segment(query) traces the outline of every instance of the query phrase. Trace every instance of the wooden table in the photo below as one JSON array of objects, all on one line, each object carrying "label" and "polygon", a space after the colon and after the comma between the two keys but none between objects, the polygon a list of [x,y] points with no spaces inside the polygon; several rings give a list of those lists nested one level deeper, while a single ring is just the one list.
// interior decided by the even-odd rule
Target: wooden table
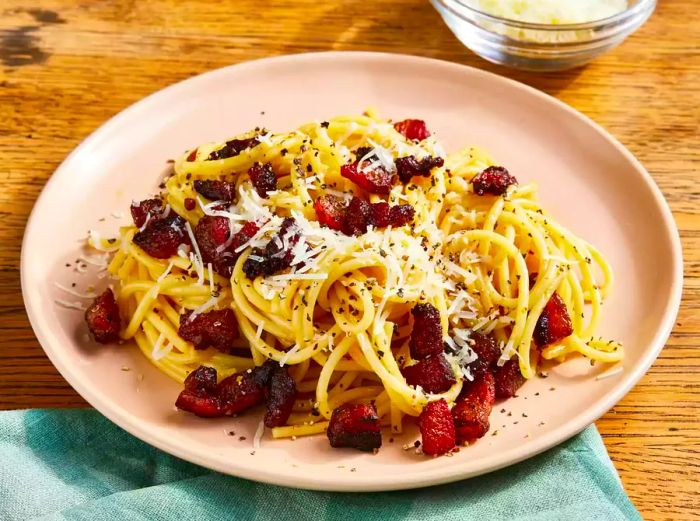
[{"label": "wooden table", "polygon": [[557,74],[516,73],[484,62],[461,47],[426,0],[392,0],[379,3],[356,0],[321,2],[309,0],[278,0],[261,10],[257,0],[204,1],[188,0],[3,0],[0,12],[0,174],[3,183],[0,200],[0,409],[35,407],[71,407],[87,405],[50,365],[33,334],[23,308],[19,278],[19,260],[22,235],[29,212],[43,185],[62,159],[103,121],[149,93],[203,71],[251,59],[287,53],[328,50],[372,50],[423,55],[475,66],[526,82],[572,105],[609,129],[646,165],[669,200],[681,232],[686,260],[686,285],[683,303],[673,335],[652,369],[623,401],[597,423],[631,499],[646,519],[692,519],[700,510],[700,317],[696,314],[700,305],[700,172],[700,25],[696,21],[694,0],[663,0],[651,20],[636,34],[615,51],[583,69]]}]

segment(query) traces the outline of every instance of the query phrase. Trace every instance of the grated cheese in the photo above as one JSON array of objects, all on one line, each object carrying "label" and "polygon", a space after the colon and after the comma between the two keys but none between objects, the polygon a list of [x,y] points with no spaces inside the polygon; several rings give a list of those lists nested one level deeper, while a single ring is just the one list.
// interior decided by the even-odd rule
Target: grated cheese
[{"label": "grated cheese", "polygon": [[60,299],[55,299],[54,301],[59,305],[65,308],[78,310],[83,311],[85,311],[86,307],[80,302],[72,302]]},{"label": "grated cheese", "polygon": [[257,449],[260,448],[262,438],[265,430],[264,419],[261,419],[259,423],[253,438],[253,448]]},{"label": "grated cheese", "polygon": [[300,347],[301,347],[298,343],[293,346],[287,351],[286,351],[284,356],[280,359],[279,363],[280,367],[284,366],[291,355],[294,354],[299,351]]},{"label": "grated cheese", "polygon": [[185,226],[193,247],[195,251],[193,262],[197,271],[198,275],[198,284],[203,286],[204,278],[204,268],[201,253],[190,224],[190,223],[186,221]]},{"label": "grated cheese", "polygon": [[165,279],[172,269],[174,265],[174,261],[170,261],[170,262],[166,268],[156,280],[157,282],[161,282]]},{"label": "grated cheese", "polygon": [[89,291],[86,293],[82,293],[61,284],[57,282],[54,282],[54,285],[65,292],[80,298],[91,299],[95,297],[94,291]]}]

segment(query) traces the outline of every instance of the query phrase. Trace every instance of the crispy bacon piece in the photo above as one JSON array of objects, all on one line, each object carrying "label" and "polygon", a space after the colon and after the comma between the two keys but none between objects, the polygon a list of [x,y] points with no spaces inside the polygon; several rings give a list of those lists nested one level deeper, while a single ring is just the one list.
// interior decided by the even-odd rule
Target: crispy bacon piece
[{"label": "crispy bacon piece", "polygon": [[400,205],[390,206],[387,202],[369,203],[357,197],[353,197],[349,204],[341,198],[334,195],[325,195],[315,201],[314,206],[319,222],[334,230],[342,231],[348,235],[359,235],[366,232],[369,224],[377,228],[383,228],[390,226],[398,227],[407,224],[413,220],[415,211],[411,205]]},{"label": "crispy bacon piece", "polygon": [[220,180],[195,180],[193,184],[195,191],[210,201],[219,201],[232,202],[235,198],[236,191],[235,184],[231,182]]},{"label": "crispy bacon piece", "polygon": [[402,226],[410,223],[413,221],[415,214],[415,210],[410,204],[402,204],[400,205],[391,206],[389,210],[389,225],[396,227]]},{"label": "crispy bacon piece", "polygon": [[255,369],[250,372],[246,372],[232,375],[222,381],[219,386],[219,393],[223,415],[232,415],[237,414],[263,402],[265,395],[266,386],[261,384],[255,373]]},{"label": "crispy bacon piece", "polygon": [[445,399],[440,400],[428,403],[423,410],[419,417],[419,426],[422,438],[422,449],[425,454],[435,456],[446,454],[456,447],[456,433],[452,415]]},{"label": "crispy bacon piece", "polygon": [[408,119],[394,123],[394,128],[408,139],[422,141],[431,135],[427,128],[425,121],[417,119]]},{"label": "crispy bacon piece", "polygon": [[183,339],[192,343],[196,349],[204,349],[213,347],[223,352],[228,352],[232,344],[238,336],[238,326],[234,312],[230,308],[219,310],[214,310],[199,314],[192,318],[192,312],[188,311],[181,315],[178,333]]},{"label": "crispy bacon piece", "polygon": [[198,369],[190,373],[185,380],[184,385],[184,390],[190,392],[208,395],[216,395],[218,392],[217,375],[217,371],[214,367],[200,366]]},{"label": "crispy bacon piece", "polygon": [[403,367],[401,371],[409,385],[416,386],[420,386],[427,392],[436,394],[444,392],[457,382],[456,378],[449,363],[443,352],[430,355],[413,365]]},{"label": "crispy bacon piece", "polygon": [[199,246],[202,257],[204,263],[212,263],[213,269],[219,274],[225,277],[231,277],[233,267],[240,254],[236,249],[251,239],[258,230],[258,225],[253,222],[248,222],[230,239],[230,224],[227,218],[219,216],[203,216],[198,223],[194,230],[195,238]]},{"label": "crispy bacon piece", "polygon": [[469,366],[474,376],[480,375],[489,370],[494,368],[497,361],[501,354],[501,351],[495,339],[491,336],[487,336],[476,333],[471,335],[470,340],[470,346],[479,358],[473,362]]},{"label": "crispy bacon piece", "polygon": [[347,202],[340,197],[331,194],[319,197],[314,203],[314,207],[319,222],[331,229],[339,231],[342,230],[347,211]]},{"label": "crispy bacon piece", "polygon": [[[278,364],[269,359],[265,364],[245,372],[233,375],[223,380],[217,385],[217,373],[215,369],[202,366],[190,374],[185,381],[185,385],[176,402],[176,407],[203,417],[214,417],[237,414],[262,402],[270,391],[271,381],[275,372],[281,370]],[[284,412],[287,402],[277,400],[281,405],[277,405],[275,409]]]},{"label": "crispy bacon piece", "polygon": [[514,397],[519,388],[527,381],[521,372],[518,359],[516,358],[508,361],[501,367],[497,367],[494,372],[495,384],[495,393],[497,399]]},{"label": "crispy bacon piece", "polygon": [[425,358],[432,354],[438,354],[444,352],[443,334],[439,312],[431,303],[424,303],[418,304],[412,309],[412,314],[414,318],[414,324],[409,343],[411,358],[418,360]]},{"label": "crispy bacon piece", "polygon": [[414,155],[404,157],[398,158],[394,161],[400,181],[405,184],[409,182],[413,176],[417,176],[430,177],[433,168],[442,166],[444,163],[444,158],[427,156],[418,161]]},{"label": "crispy bacon piece", "polygon": [[156,198],[148,199],[138,202],[132,202],[130,209],[131,214],[135,225],[140,228],[147,222],[158,220],[162,214],[164,205],[162,199]]},{"label": "crispy bacon piece", "polygon": [[192,162],[196,160],[198,148],[195,148],[189,153],[185,161]]},{"label": "crispy bacon piece", "polygon": [[274,364],[277,366],[271,376],[267,396],[267,408],[264,419],[265,426],[270,428],[285,425],[291,413],[297,394],[295,380],[290,376],[286,367],[281,367],[277,364]]},{"label": "crispy bacon piece", "polygon": [[368,223],[371,213],[371,205],[364,200],[358,197],[353,197],[348,206],[342,228],[343,233],[350,236],[353,235],[357,236],[366,233]]},{"label": "crispy bacon piece", "polygon": [[119,313],[119,309],[113,293],[111,289],[107,289],[95,298],[89,307],[85,310],[85,320],[91,333],[96,341],[103,344],[115,342],[119,340],[119,333],[121,325],[121,319]]},{"label": "crispy bacon piece", "polygon": [[348,447],[364,451],[372,451],[380,448],[382,443],[379,420],[375,406],[371,404],[351,404],[347,403],[337,408],[333,411],[327,431],[327,435],[331,446],[335,448]]},{"label": "crispy bacon piece", "polygon": [[201,253],[203,262],[205,263],[214,262],[221,255],[217,248],[225,244],[229,237],[230,233],[230,226],[229,221],[226,217],[205,215],[199,221],[194,230],[194,234]]},{"label": "crispy bacon piece", "polygon": [[481,196],[488,194],[500,196],[506,193],[508,187],[517,183],[517,179],[511,175],[506,168],[499,166],[488,167],[472,179],[472,185],[476,194]]},{"label": "crispy bacon piece", "polygon": [[243,150],[254,147],[260,143],[256,135],[246,139],[234,139],[227,141],[225,145],[220,149],[210,153],[207,159],[212,160],[225,159],[239,155]]},{"label": "crispy bacon piece", "polygon": [[484,436],[490,427],[489,418],[495,398],[495,380],[493,374],[489,372],[483,372],[470,383],[466,382],[452,410],[458,443],[470,442]]},{"label": "crispy bacon piece", "polygon": [[415,215],[415,209],[410,205],[406,204],[391,206],[385,202],[380,202],[376,203],[372,203],[368,223],[378,228],[384,228],[388,226],[399,227],[412,222]]},{"label": "crispy bacon piece", "polygon": [[190,240],[185,228],[186,221],[172,211],[168,217],[149,222],[145,229],[136,233],[133,240],[134,243],[141,248],[149,255],[155,258],[168,258],[176,254],[180,244],[190,244]]},{"label": "crispy bacon piece", "polygon": [[204,366],[200,366],[199,368],[188,375],[184,383],[184,389],[179,395],[175,404],[177,408],[194,414],[201,417],[217,417],[223,414],[220,401],[218,396],[217,375],[216,369]]},{"label": "crispy bacon piece", "polygon": [[351,163],[342,166],[340,172],[341,176],[345,177],[367,192],[382,195],[388,195],[394,182],[394,174],[380,165],[366,171],[362,171],[357,163]]},{"label": "crispy bacon piece", "polygon": [[285,218],[279,232],[276,237],[269,241],[264,249],[258,248],[254,248],[250,257],[247,258],[244,264],[243,269],[249,279],[254,279],[259,275],[269,276],[289,267],[293,258],[292,250],[301,237],[300,232],[293,218]]},{"label": "crispy bacon piece", "polygon": [[[389,204],[385,202],[371,203],[368,222],[377,228],[385,228],[391,224],[390,214],[391,208]],[[407,206],[411,205],[404,205]]]},{"label": "crispy bacon piece", "polygon": [[270,163],[261,164],[256,162],[248,171],[251,181],[256,191],[260,197],[266,198],[269,192],[277,189],[277,178]]},{"label": "crispy bacon piece", "polygon": [[536,345],[540,348],[552,343],[560,341],[573,333],[573,326],[565,303],[561,297],[555,292],[546,305],[536,324],[533,335]]}]

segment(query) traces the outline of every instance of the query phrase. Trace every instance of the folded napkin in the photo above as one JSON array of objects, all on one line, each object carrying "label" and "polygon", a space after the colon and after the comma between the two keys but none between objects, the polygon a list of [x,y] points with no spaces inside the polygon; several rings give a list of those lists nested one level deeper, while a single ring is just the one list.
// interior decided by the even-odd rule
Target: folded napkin
[{"label": "folded napkin", "polygon": [[149,446],[130,435],[93,410],[28,410],[0,412],[0,519],[4,521],[24,520],[193,520],[311,520],[360,519],[388,521],[413,519],[420,520],[637,520],[641,518],[627,497],[597,431],[591,426],[581,434],[546,453],[515,466],[474,479],[423,489],[378,493],[330,493],[298,490],[263,484],[223,475],[183,461]]}]

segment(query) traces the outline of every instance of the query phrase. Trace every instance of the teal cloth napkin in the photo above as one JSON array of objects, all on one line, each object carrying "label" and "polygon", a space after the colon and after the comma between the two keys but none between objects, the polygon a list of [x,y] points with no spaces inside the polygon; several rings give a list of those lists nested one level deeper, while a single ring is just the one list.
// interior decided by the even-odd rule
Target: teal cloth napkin
[{"label": "teal cloth napkin", "polygon": [[212,520],[382,520],[472,520],[637,520],[641,518],[627,497],[597,431],[591,426],[581,434],[544,454],[512,467],[469,480],[424,489],[379,493],[330,493],[298,490],[262,484],[220,474],[175,458],[136,439],[93,410],[27,410],[0,412],[0,519],[4,521],[25,520],[168,520],[189,521]]}]

